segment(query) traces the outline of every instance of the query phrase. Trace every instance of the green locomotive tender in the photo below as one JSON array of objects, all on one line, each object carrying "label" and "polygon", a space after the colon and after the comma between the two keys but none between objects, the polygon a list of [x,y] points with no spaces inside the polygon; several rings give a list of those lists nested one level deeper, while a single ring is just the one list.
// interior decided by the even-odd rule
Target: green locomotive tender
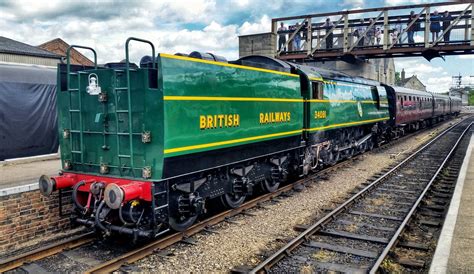
[{"label": "green locomotive tender", "polygon": [[[339,73],[284,62],[259,56],[243,58],[234,62],[220,62],[177,55],[160,54],[155,58],[154,46],[146,40],[131,38],[126,42],[126,62],[122,64],[109,64],[103,67],[85,67],[74,65],[60,65],[58,69],[58,108],[62,171],[60,175],[52,178],[41,176],[39,189],[46,195],[57,189],[72,187],[74,204],[77,210],[76,221],[108,233],[115,232],[131,234],[137,237],[155,237],[171,229],[183,230],[193,224],[198,216],[205,212],[208,204],[218,202],[227,207],[237,207],[252,193],[274,191],[287,180],[304,176],[313,171],[370,149],[381,141],[390,119],[386,90],[377,82],[351,77]],[[152,60],[137,67],[128,62],[128,44],[133,40],[149,43],[152,48]]]}]

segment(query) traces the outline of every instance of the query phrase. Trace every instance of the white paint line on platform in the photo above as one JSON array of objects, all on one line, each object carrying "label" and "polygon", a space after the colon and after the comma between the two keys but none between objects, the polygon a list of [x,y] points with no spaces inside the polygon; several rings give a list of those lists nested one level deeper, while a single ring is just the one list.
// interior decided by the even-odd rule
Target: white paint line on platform
[{"label": "white paint line on platform", "polygon": [[21,193],[31,191],[38,190],[39,188],[39,187],[38,183],[33,183],[31,184],[13,187],[8,188],[0,189],[0,197],[5,196]]},{"label": "white paint line on platform", "polygon": [[39,155],[35,156],[25,157],[19,158],[9,159],[2,161],[0,161],[0,166],[5,165],[18,164],[29,163],[37,161],[43,161],[50,160],[59,159],[59,153],[53,153],[51,154]]},{"label": "white paint line on platform", "polygon": [[446,273],[450,254],[453,237],[462,195],[463,188],[467,173],[470,159],[474,144],[474,136],[471,135],[470,143],[466,152],[462,166],[457,180],[455,190],[450,205],[442,230],[430,268],[429,273],[432,274],[437,274]]}]

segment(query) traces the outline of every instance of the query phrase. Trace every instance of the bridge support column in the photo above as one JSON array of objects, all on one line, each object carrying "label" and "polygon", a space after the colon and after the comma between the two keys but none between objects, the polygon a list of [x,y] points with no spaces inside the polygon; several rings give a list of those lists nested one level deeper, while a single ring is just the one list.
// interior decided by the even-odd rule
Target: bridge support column
[{"label": "bridge support column", "polygon": [[349,23],[348,19],[349,15],[347,14],[345,14],[344,17],[343,42],[343,51],[344,53],[348,52],[349,46],[350,48],[349,31]]},{"label": "bridge support column", "polygon": [[[274,20],[272,20],[271,31],[274,35],[278,39],[277,33],[278,27],[278,21]],[[273,53],[272,54],[273,56],[277,56],[278,48],[277,43],[275,43],[272,45],[272,49]],[[276,41],[278,42],[278,40]]]},{"label": "bridge support column", "polygon": [[429,38],[430,36],[430,7],[426,7],[425,14],[425,27],[424,38],[425,48],[429,48],[430,46]]},{"label": "bridge support column", "polygon": [[[471,4],[471,30],[470,45],[473,46],[474,46],[474,4]],[[469,24],[468,20],[466,20],[466,26],[468,26]],[[466,33],[468,28],[466,27]]]},{"label": "bridge support column", "polygon": [[[310,55],[312,51],[312,19],[309,17],[307,20],[307,35],[306,44],[307,54]],[[319,38],[319,29],[318,31],[318,40]]]},{"label": "bridge support column", "polygon": [[384,29],[383,33],[384,37],[383,42],[383,49],[386,50],[388,49],[389,45],[389,40],[390,42],[389,36],[390,38],[389,31],[390,31],[388,17],[388,10],[385,10],[384,13]]}]

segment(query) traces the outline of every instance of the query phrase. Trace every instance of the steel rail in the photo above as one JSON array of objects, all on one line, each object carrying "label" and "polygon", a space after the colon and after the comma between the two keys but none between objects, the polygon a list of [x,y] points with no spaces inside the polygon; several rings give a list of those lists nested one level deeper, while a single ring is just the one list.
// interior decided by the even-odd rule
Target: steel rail
[{"label": "steel rail", "polygon": [[45,246],[41,248],[30,251],[26,253],[11,257],[0,261],[0,274],[10,270],[20,267],[24,264],[28,262],[36,261],[61,252],[66,249],[74,248],[93,242],[95,239],[95,232],[89,232],[61,241]]},{"label": "steel rail", "polygon": [[[286,192],[290,191],[294,187],[300,185],[304,185],[322,174],[326,174],[342,166],[347,165],[350,161],[345,160],[333,166],[320,171],[308,177],[282,187],[275,192],[266,194],[255,198],[245,203],[238,208],[225,211],[220,213],[192,226],[185,231],[172,234],[164,238],[160,239],[108,261],[88,269],[85,273],[95,273],[112,272],[120,268],[121,266],[133,263],[159,250],[161,250],[198,233],[214,225],[227,220],[233,217],[243,213],[247,210],[257,206],[263,202],[268,201]],[[388,145],[392,145],[412,136],[414,134],[409,134],[394,141],[386,144],[378,148],[382,148]],[[365,153],[362,153],[351,158],[350,160],[352,161],[357,159]],[[462,120],[448,129],[450,129],[457,125],[465,119]],[[416,133],[421,133],[425,131],[419,131]],[[442,132],[440,135],[444,134],[446,132]]]},{"label": "steel rail", "polygon": [[[294,187],[298,185],[304,184],[318,176],[333,170],[348,163],[348,161],[343,161],[339,163],[314,174],[310,177],[294,182],[279,189],[275,192],[258,197],[242,205],[243,208],[239,208],[226,211],[193,226],[186,231],[173,234],[165,238],[158,240],[139,249],[140,250],[149,249],[152,244],[156,247],[150,250],[153,251],[157,249],[162,249],[179,241],[195,234],[210,226],[214,225],[227,219],[242,213],[246,210],[255,206],[265,201],[268,201],[281,194],[289,191]],[[12,270],[21,266],[26,263],[39,260],[59,253],[66,249],[76,248],[89,243],[95,239],[95,232],[89,232],[37,249],[28,252],[20,255],[0,260],[0,274]],[[116,263],[99,272],[108,270],[113,271],[121,266]],[[87,272],[96,272],[97,266]],[[356,159],[362,155],[357,155],[350,160]],[[136,261],[132,259],[127,260],[128,263]],[[128,254],[133,253],[134,251],[127,253]],[[101,265],[105,267],[105,263]],[[123,257],[127,254],[120,256]]]},{"label": "steel rail", "polygon": [[[256,206],[263,202],[268,201],[290,190],[299,185],[304,185],[321,175],[326,174],[355,160],[365,154],[363,153],[338,163],[335,165],[324,169],[306,178],[297,181],[282,187],[275,192],[263,195],[245,203],[239,208],[228,210],[194,225],[184,232],[178,232],[153,242],[109,261],[96,266],[86,271],[86,273],[101,272],[111,272],[120,268],[122,265],[132,263],[158,250],[163,249],[169,246],[195,234],[211,226],[243,213],[247,210]],[[25,263],[39,260],[59,253],[66,249],[76,248],[89,243],[95,239],[93,231],[73,237],[20,255],[0,260],[0,273],[20,267]],[[371,151],[376,151],[388,145],[393,145],[402,141],[414,134],[409,134]],[[430,129],[427,129],[416,132],[420,134]]]},{"label": "steel rail", "polygon": [[[85,273],[95,273],[112,272],[118,269],[123,265],[130,264],[139,260],[155,252],[155,251],[163,249],[200,232],[210,227],[243,213],[247,210],[258,206],[264,202],[269,201],[278,196],[293,189],[293,187],[307,183],[322,173],[326,173],[345,164],[349,161],[343,161],[329,168],[325,169],[320,172],[316,173],[310,177],[300,180],[282,187],[275,191],[255,198],[245,203],[240,207],[222,212],[192,226],[185,231],[175,233],[146,245],[135,250],[129,252],[111,260],[103,263],[85,271]],[[355,157],[351,159],[358,159]]]},{"label": "steel rail", "polygon": [[[305,241],[312,235],[322,228],[323,225],[335,218],[335,216],[344,211],[349,206],[367,194],[382,182],[386,178],[424,150],[464,121],[463,119],[445,130],[406,158],[401,162],[360,191],[346,201],[300,234],[291,241],[254,268],[249,273],[269,272],[270,268],[286,256],[291,254],[291,252]],[[473,124],[471,123],[468,128]]]},{"label": "steel rail", "polygon": [[370,271],[371,274],[375,274],[386,257],[391,249],[393,248],[398,241],[401,234],[404,230],[406,226],[417,209],[422,200],[431,187],[434,181],[435,181],[439,174],[445,166],[448,161],[457,148],[459,144],[474,123],[474,122],[471,122],[462,133],[460,137],[457,140],[453,147],[443,161],[417,200],[393,236],[390,241],[384,249],[382,253],[372,267]]}]

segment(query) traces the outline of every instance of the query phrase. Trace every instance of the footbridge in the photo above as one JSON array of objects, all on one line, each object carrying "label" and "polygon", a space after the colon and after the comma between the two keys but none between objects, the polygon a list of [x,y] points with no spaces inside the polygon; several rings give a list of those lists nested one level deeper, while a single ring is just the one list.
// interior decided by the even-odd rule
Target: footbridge
[{"label": "footbridge", "polygon": [[473,22],[474,14],[472,1],[459,1],[425,4],[350,10],[335,12],[276,18],[272,19],[272,34],[277,39],[272,39],[271,50],[277,58],[299,62],[342,60],[351,63],[355,63],[360,60],[379,58],[404,57],[422,56],[429,60],[435,57],[441,57],[449,55],[474,54],[474,27]]}]

